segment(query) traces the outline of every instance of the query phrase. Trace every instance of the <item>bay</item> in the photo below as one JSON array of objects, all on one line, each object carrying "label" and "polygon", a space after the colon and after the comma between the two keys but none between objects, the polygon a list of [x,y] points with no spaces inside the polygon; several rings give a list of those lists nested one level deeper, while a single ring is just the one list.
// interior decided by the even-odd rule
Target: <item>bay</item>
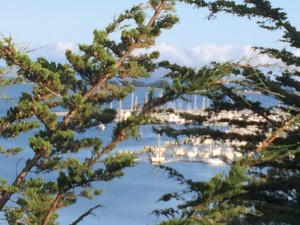
[{"label": "bay", "polygon": [[[165,193],[183,190],[185,187],[179,184],[173,179],[168,177],[168,174],[163,170],[151,164],[146,157],[139,160],[134,167],[125,169],[125,176],[114,180],[110,182],[102,182],[94,183],[95,187],[103,189],[103,194],[93,200],[79,199],[77,204],[59,211],[59,222],[62,224],[70,224],[79,216],[93,206],[100,204],[102,207],[95,210],[92,216],[86,217],[81,224],[130,225],[140,225],[155,224],[164,219],[155,217],[151,212],[156,209],[176,206],[178,202],[171,201],[166,203],[156,201]],[[32,131],[13,139],[8,139],[0,138],[0,146],[7,148],[17,146],[22,146],[25,150],[16,157],[10,157],[0,156],[0,176],[6,179],[10,182],[26,163],[26,159],[34,154],[28,145],[28,138],[36,131]],[[213,166],[199,162],[185,162],[174,162],[164,164],[177,170],[188,178],[200,181],[204,181],[208,180],[217,173],[226,173],[230,165],[220,166]],[[141,150],[144,145],[156,145],[157,141],[157,136],[152,133],[152,125],[142,127],[143,135],[142,139],[138,141],[132,138],[121,143],[117,146],[115,150]],[[14,85],[4,90],[3,94],[13,98],[10,100],[0,99],[0,114],[2,117],[8,109],[17,103],[19,97],[21,92],[26,92],[32,90],[32,85],[28,84]],[[202,101],[206,99],[199,96],[195,97],[191,96],[189,102],[178,100],[166,106],[169,107],[174,107],[182,109],[200,109],[210,104]],[[109,124],[103,132],[96,128],[89,129],[82,137],[102,137],[104,144],[110,142],[113,124]],[[132,107],[132,98],[139,103],[145,101],[146,95],[151,90],[144,88],[137,88],[133,97],[129,95],[122,103],[122,108],[128,108]],[[276,102],[256,94],[246,94],[251,99],[261,101],[264,105]],[[84,157],[89,153],[84,151],[77,156]],[[117,108],[121,105],[117,102],[113,102],[113,107]],[[156,90],[157,95],[161,94],[161,90]],[[170,140],[163,136],[162,141]]]}]

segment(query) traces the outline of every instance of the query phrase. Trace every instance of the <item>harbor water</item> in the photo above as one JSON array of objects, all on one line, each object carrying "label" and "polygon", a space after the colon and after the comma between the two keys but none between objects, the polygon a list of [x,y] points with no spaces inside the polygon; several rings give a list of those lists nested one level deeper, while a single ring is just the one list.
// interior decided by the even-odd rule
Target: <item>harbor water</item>
[{"label": "harbor water", "polygon": [[[141,157],[134,167],[125,169],[125,176],[109,182],[99,182],[94,184],[94,186],[103,190],[103,194],[92,200],[80,199],[75,205],[59,210],[59,220],[61,224],[69,224],[75,220],[86,211],[96,205],[101,205],[101,207],[96,209],[93,214],[87,217],[79,224],[132,225],[148,225],[156,224],[166,218],[161,217],[157,218],[151,213],[153,210],[176,206],[178,203],[173,201],[165,203],[157,201],[163,194],[182,190],[186,187],[177,183],[175,179],[169,178],[167,172],[150,163],[147,157]],[[16,146],[24,147],[24,151],[18,155],[13,157],[7,157],[0,154],[0,177],[6,179],[11,182],[26,162],[27,158],[33,155],[32,151],[28,145],[28,138],[35,132],[33,131],[12,139],[8,139],[0,138],[0,144],[4,149]],[[165,165],[174,168],[188,178],[200,181],[206,181],[216,174],[228,171],[229,165],[225,164],[218,166],[212,166],[206,163],[190,161],[176,161],[165,163]],[[119,150],[125,151],[140,150],[146,145],[155,145],[157,142],[157,137],[152,131],[152,125],[146,125],[142,129],[143,134],[141,139],[137,140],[133,138],[120,143],[112,154]],[[12,99],[0,99],[0,115],[3,116],[6,111],[17,102],[20,92],[25,92],[31,90],[31,85],[27,84],[15,85],[3,91],[3,95],[10,97]],[[95,127],[88,130],[84,135],[86,137],[102,137],[104,145],[110,141],[113,124],[109,124],[104,130],[100,130]],[[171,103],[178,108],[186,109],[201,108],[210,103],[208,102],[204,103],[200,95],[193,104],[195,98],[191,96],[191,102],[187,102],[179,101]],[[135,95],[138,102],[143,102],[149,89],[140,88],[136,90]],[[132,106],[132,97],[128,96],[122,103],[122,107],[129,108]],[[118,102],[113,102],[113,108],[119,107]],[[169,138],[162,136],[162,142],[169,140]],[[84,157],[85,152],[81,152],[77,157]],[[253,94],[252,98],[260,98],[260,96]]]}]

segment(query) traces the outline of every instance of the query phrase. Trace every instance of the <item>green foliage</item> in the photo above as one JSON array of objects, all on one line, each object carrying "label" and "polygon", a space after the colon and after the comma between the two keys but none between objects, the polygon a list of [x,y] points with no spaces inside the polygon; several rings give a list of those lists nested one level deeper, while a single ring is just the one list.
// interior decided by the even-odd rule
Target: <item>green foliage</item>
[{"label": "green foliage", "polygon": [[81,221],[87,216],[91,214],[92,214],[92,212],[93,210],[98,208],[102,206],[101,205],[97,205],[91,208],[79,217],[77,220],[70,224],[71,225],[75,225],[79,223]]},{"label": "green foliage", "polygon": [[[23,79],[31,83],[33,87],[32,92],[20,94],[18,101],[0,120],[0,136],[10,138],[14,141],[16,137],[25,134],[29,136],[29,146],[26,150],[26,162],[18,171],[10,186],[3,181],[0,196],[0,210],[5,210],[8,223],[13,224],[21,223],[28,224],[57,224],[57,210],[76,203],[78,198],[82,197],[90,199],[100,194],[101,190],[92,188],[92,183],[100,181],[109,181],[124,174],[123,169],[134,165],[134,159],[132,155],[113,156],[109,154],[118,143],[124,139],[136,136],[140,125],[152,122],[148,113],[158,105],[153,103],[153,108],[148,108],[149,111],[135,112],[126,120],[115,123],[118,111],[107,107],[108,103],[121,100],[134,91],[133,85],[123,86],[112,83],[117,80],[120,84],[129,79],[138,79],[142,77],[149,77],[150,72],[156,69],[155,61],[159,56],[159,52],[151,52],[147,54],[132,54],[134,50],[152,46],[163,29],[169,29],[179,20],[176,16],[171,14],[173,10],[173,1],[156,1],[156,6],[152,3],[153,10],[144,11],[141,6],[134,6],[117,17],[103,30],[95,29],[92,44],[79,44],[80,53],[66,52],[67,63],[63,64],[51,62],[44,58],[39,58],[34,61],[16,45],[11,37],[4,38],[0,42],[0,58],[5,62],[6,66],[16,71],[18,79]],[[88,131],[102,123],[115,125],[111,140],[103,146],[102,137],[87,137]],[[19,157],[19,148],[1,149],[1,153],[15,157]],[[60,117],[54,113],[58,109],[67,112],[66,116]],[[0,84],[12,84],[2,78],[2,69]],[[114,33],[121,34],[120,39],[116,42]],[[78,221],[91,213],[92,209],[84,214]],[[46,174],[50,174],[45,181],[41,180]],[[17,202],[13,206],[9,202]]]},{"label": "green foliage", "polygon": [[50,142],[46,141],[40,137],[38,136],[34,136],[30,138],[29,143],[30,146],[33,150],[35,152],[42,155],[45,159],[46,158],[50,156],[50,151],[51,147],[52,147]]},{"label": "green foliage", "polygon": [[123,155],[118,155],[107,157],[104,161],[105,167],[106,165],[106,171],[109,173],[113,174],[113,176],[121,176],[124,174],[120,171],[124,168],[127,167],[132,167],[134,164],[134,156],[130,154],[121,154]]},{"label": "green foliage", "polygon": [[16,155],[22,151],[23,149],[20,147],[12,148],[4,150],[0,147],[0,153],[5,155],[6,156]]},{"label": "green foliage", "polygon": [[[200,182],[185,180],[183,176],[171,170],[167,170],[171,176],[176,178],[180,183],[186,183],[188,189],[181,193],[172,193],[164,195],[160,200],[182,199],[184,203],[179,205],[177,209],[156,210],[154,214],[168,216],[179,217],[161,224],[184,224],[190,219],[196,224],[298,224],[297,217],[299,217],[299,185],[297,181],[300,173],[299,162],[299,114],[300,110],[299,81],[299,57],[292,53],[300,47],[300,40],[299,31],[291,25],[282,9],[272,7],[270,1],[261,0],[240,2],[236,1],[193,1],[183,0],[187,3],[200,8],[208,8],[210,12],[209,18],[215,18],[217,14],[223,12],[251,19],[255,18],[260,27],[269,30],[282,29],[284,33],[281,41],[288,43],[289,48],[277,49],[258,47],[256,49],[258,53],[267,55],[271,58],[280,60],[283,67],[277,68],[270,65],[259,65],[253,66],[248,64],[230,62],[222,64],[213,63],[209,66],[202,67],[199,71],[167,62],[163,62],[159,65],[172,71],[167,75],[172,79],[172,85],[165,93],[177,93],[177,97],[181,97],[182,93],[187,94],[197,93],[210,98],[212,103],[205,115],[200,117],[186,112],[180,116],[193,120],[199,127],[188,128],[177,130],[166,126],[154,131],[158,133],[163,133],[174,138],[185,136],[195,137],[208,136],[218,140],[244,140],[249,143],[240,149],[245,155],[241,161],[233,164],[227,175],[217,175],[207,182]],[[252,135],[244,135],[229,133],[203,127],[205,121],[217,116],[221,112],[237,111],[248,110],[249,114],[237,119],[224,118],[216,122],[225,122],[234,127],[243,128],[250,126],[260,127],[260,131]],[[269,96],[277,100],[280,104],[276,106],[264,106],[247,98],[244,94],[236,91],[235,87],[242,89],[259,91],[261,95]],[[226,75],[239,75],[244,79],[224,79]],[[187,200],[183,197],[184,192],[196,197]],[[257,115],[260,119],[255,122],[250,120],[252,115]],[[274,114],[279,118],[274,120]]]},{"label": "green foliage", "polygon": [[[288,43],[289,47],[281,50],[261,47],[255,49],[261,54],[266,54],[272,58],[281,60],[285,66],[284,70],[272,68],[254,67],[248,64],[230,62],[218,63],[213,62],[198,69],[182,66],[165,61],[156,63],[160,53],[132,54],[135,50],[152,46],[163,29],[169,29],[180,20],[173,14],[176,1],[158,0],[151,0],[149,12],[142,9],[142,5],[133,7],[115,18],[104,30],[95,30],[92,43],[79,45],[80,53],[66,52],[67,64],[58,64],[39,57],[35,62],[25,53],[17,48],[10,36],[0,41],[0,58],[6,62],[6,66],[16,71],[18,78],[9,80],[3,78],[4,72],[1,67],[0,85],[8,85],[23,79],[34,84],[32,93],[23,93],[16,104],[0,120],[0,136],[13,139],[25,133],[29,135],[29,145],[31,152],[24,165],[10,186],[5,180],[1,180],[0,197],[0,209],[4,211],[8,224],[56,224],[59,209],[76,203],[79,197],[91,199],[100,194],[101,190],[93,188],[92,183],[100,181],[108,181],[124,175],[124,168],[134,166],[134,156],[129,154],[109,155],[119,142],[132,137],[137,137],[139,125],[163,122],[150,117],[151,113],[166,103],[179,98],[187,102],[187,95],[199,94],[209,98],[212,103],[210,108],[206,110],[204,115],[196,115],[186,112],[179,116],[193,121],[195,126],[179,130],[166,126],[153,129],[156,133],[165,134],[175,139],[185,136],[192,137],[208,136],[218,140],[246,140],[248,145],[238,150],[246,156],[232,165],[228,174],[218,174],[208,182],[186,180],[181,174],[170,168],[165,168],[169,175],[188,187],[181,193],[169,193],[162,196],[161,201],[180,200],[180,205],[175,209],[155,210],[154,214],[175,217],[160,224],[264,224],[279,223],[296,224],[299,217],[299,124],[300,107],[299,58],[291,51],[300,47],[300,32],[287,20],[287,16],[281,9],[272,7],[270,1],[261,0],[245,1],[202,1],[186,0],[180,1],[201,8],[207,8],[210,13],[209,18],[214,18],[221,12],[249,18],[255,18],[261,28],[271,30],[283,29],[282,41]],[[122,100],[135,89],[131,84],[121,87],[117,83],[126,83],[130,80],[149,76],[158,66],[171,71],[165,76],[172,81],[164,85],[162,96],[155,97],[153,88],[148,95],[148,102],[136,109],[127,119],[119,120],[115,124],[110,142],[104,146],[100,137],[86,137],[87,132],[101,123],[106,124],[113,123],[117,116],[117,110],[106,108],[107,103]],[[225,122],[237,128],[259,127],[259,131],[248,135],[229,133],[202,126],[221,112],[233,111],[249,110],[247,115],[243,115],[242,120],[225,118],[212,122]],[[242,93],[237,92],[235,88],[260,91],[264,95],[273,97],[281,103],[278,107],[264,107],[258,102],[251,101]],[[17,158],[21,149],[18,147],[5,150],[1,148],[0,153]],[[58,108],[63,109],[68,114],[61,118],[53,112]],[[91,208],[74,222],[76,224],[96,208]],[[117,32],[121,35],[119,41],[111,40],[112,34]],[[43,180],[45,173],[51,173],[54,178]],[[228,79],[233,75],[243,76],[241,80]],[[258,116],[259,121],[249,121],[252,115]],[[274,112],[281,113],[280,117],[274,118]],[[82,159],[79,155],[84,152],[86,158]],[[150,8],[154,12],[149,20]],[[10,204],[10,200],[16,204]],[[185,198],[187,192],[189,197]]]},{"label": "green foliage", "polygon": [[167,221],[165,221],[159,224],[162,225],[195,225],[199,223],[195,221],[194,221],[191,219],[182,219],[174,218],[176,219],[171,219]]},{"label": "green foliage", "polygon": [[[52,182],[45,183],[41,178],[33,179],[32,178],[27,180],[23,183],[21,188],[22,192],[21,196],[18,197],[16,204],[20,206],[20,209],[16,208],[8,208],[6,211],[6,215],[8,220],[10,224],[18,224],[22,221],[27,224],[41,224],[42,219],[46,212],[47,207],[50,201],[54,200],[51,196],[45,194],[47,193],[53,193],[57,190],[56,185]],[[25,214],[23,210],[20,210],[23,208],[29,209]],[[53,213],[52,218],[54,219],[58,216]],[[55,224],[57,223],[51,222],[48,224]]]}]

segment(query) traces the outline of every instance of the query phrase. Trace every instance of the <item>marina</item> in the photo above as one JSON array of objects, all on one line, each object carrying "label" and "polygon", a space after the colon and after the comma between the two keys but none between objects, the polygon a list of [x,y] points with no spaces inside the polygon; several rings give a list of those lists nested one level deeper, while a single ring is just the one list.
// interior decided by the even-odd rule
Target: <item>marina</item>
[{"label": "marina", "polygon": [[155,146],[151,146],[147,145],[141,150],[117,150],[115,154],[131,154],[135,156],[137,161],[148,159],[150,163],[155,164],[159,164],[175,162],[198,162],[211,164],[216,165],[220,165],[226,163],[231,163],[242,157],[243,154],[241,152],[237,151],[228,143],[221,145],[221,143],[215,144],[212,139],[204,139],[203,142],[197,142],[200,143],[196,145],[192,145],[190,141],[186,140],[179,145],[173,141],[167,141],[162,145]]},{"label": "marina", "polygon": [[[103,194],[93,200],[79,199],[77,204],[59,211],[61,224],[69,224],[86,210],[86,206],[101,204],[102,208],[95,210],[95,216],[86,217],[83,224],[119,224],[121,217],[123,225],[155,224],[166,218],[158,218],[150,213],[155,209],[177,206],[177,202],[165,203],[157,201],[163,194],[184,189],[185,187],[169,177],[167,173],[156,166],[162,164],[175,169],[189,179],[200,181],[206,181],[218,173],[225,174],[230,166],[230,162],[242,156],[238,148],[246,143],[228,140],[223,143],[218,142],[209,137],[184,137],[176,142],[172,139],[164,135],[159,138],[152,130],[152,124],[142,126],[138,138],[131,138],[119,143],[110,154],[136,154],[136,163],[134,167],[125,169],[125,175],[110,182],[98,182],[93,185],[97,188],[103,190]],[[15,175],[26,163],[26,159],[33,156],[33,152],[28,143],[28,139],[37,131],[33,130],[8,141],[4,137],[0,139],[1,146],[5,149],[21,145],[25,150],[15,157],[8,157],[1,154],[0,175],[10,183]],[[173,107],[174,114],[164,110],[160,113],[153,115],[170,125],[179,129],[184,127],[189,121],[180,120],[179,116],[180,112],[191,112],[206,115],[205,108],[209,106],[209,102],[201,96],[191,96],[190,103],[179,100],[166,105],[163,109]],[[143,100],[149,90],[145,88],[137,88],[135,94],[139,98],[129,96],[121,102],[115,101],[106,106],[116,109],[120,115],[128,116],[135,108],[135,104],[142,104],[136,100]],[[101,137],[104,146],[111,141],[111,136],[115,123],[110,124],[101,124],[88,130],[83,134],[77,133],[75,138],[90,137]],[[11,107],[17,103],[18,99],[16,88],[22,92],[30,91],[33,86],[26,84],[11,87],[5,90],[4,94],[12,98],[8,99],[1,99],[0,115],[3,115]],[[242,132],[236,128],[228,126],[228,124],[219,121],[227,117],[237,118],[248,112],[221,112],[220,116],[215,114],[205,125],[221,129],[227,132]],[[91,153],[86,149],[75,155],[81,160]],[[65,116],[67,112],[59,107],[56,111],[57,116]],[[253,94],[252,98],[260,99],[261,95]],[[57,178],[46,175],[47,179],[55,179]],[[261,119],[254,114],[252,119]],[[264,104],[269,104],[271,100],[267,99]],[[131,106],[131,99],[135,100]],[[161,90],[157,90],[158,95]]]}]

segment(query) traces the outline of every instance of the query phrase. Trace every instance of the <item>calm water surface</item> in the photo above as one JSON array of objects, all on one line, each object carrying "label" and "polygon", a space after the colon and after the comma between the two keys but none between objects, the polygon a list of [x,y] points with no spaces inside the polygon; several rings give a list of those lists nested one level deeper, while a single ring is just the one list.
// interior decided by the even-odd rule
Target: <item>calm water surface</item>
[{"label": "calm water surface", "polygon": [[[140,225],[155,224],[165,218],[158,218],[150,213],[155,209],[175,206],[176,202],[161,203],[156,201],[165,193],[183,190],[185,187],[177,183],[174,179],[168,178],[168,174],[164,171],[150,164],[146,158],[137,162],[136,167],[125,169],[125,176],[114,180],[110,182],[103,182],[95,183],[95,186],[104,190],[103,194],[93,200],[80,199],[76,205],[59,211],[61,224],[70,224],[79,216],[93,206],[100,204],[102,207],[95,210],[93,216],[86,217],[80,224],[129,225]],[[14,139],[6,139],[0,138],[0,144],[4,149],[16,146],[22,146],[25,150],[19,155],[15,157],[7,157],[0,155],[0,176],[10,182],[25,164],[27,158],[33,155],[28,145],[28,139],[35,131],[22,135]],[[229,165],[216,167],[198,162],[175,162],[165,164],[176,169],[188,178],[200,181],[204,181],[209,179],[217,173],[222,173],[228,171]],[[144,145],[155,145],[157,142],[156,136],[151,131],[151,125],[143,127],[143,138],[139,141],[131,139],[119,144],[116,149],[123,150],[137,150],[142,149]],[[0,113],[1,117],[12,105],[16,104],[19,92],[24,92],[31,89],[31,85],[15,85],[10,88],[5,90],[3,94],[11,96],[13,100],[9,100],[0,99]],[[100,131],[95,128],[88,130],[84,136],[101,136],[104,143],[108,143],[111,137],[112,125],[108,125],[104,131]],[[203,106],[202,98],[198,96],[196,104],[180,102],[175,102],[173,105],[184,108]],[[144,101],[147,89],[137,89],[136,94],[138,101]],[[123,108],[130,108],[131,102],[131,95],[123,101]],[[271,103],[269,99],[263,101],[259,95],[251,95],[250,98],[255,98],[268,104]],[[82,152],[78,157],[84,157],[87,152]],[[114,102],[113,107],[118,108],[118,102]],[[165,136],[162,140],[168,140]],[[51,175],[47,177],[51,180]]]}]

